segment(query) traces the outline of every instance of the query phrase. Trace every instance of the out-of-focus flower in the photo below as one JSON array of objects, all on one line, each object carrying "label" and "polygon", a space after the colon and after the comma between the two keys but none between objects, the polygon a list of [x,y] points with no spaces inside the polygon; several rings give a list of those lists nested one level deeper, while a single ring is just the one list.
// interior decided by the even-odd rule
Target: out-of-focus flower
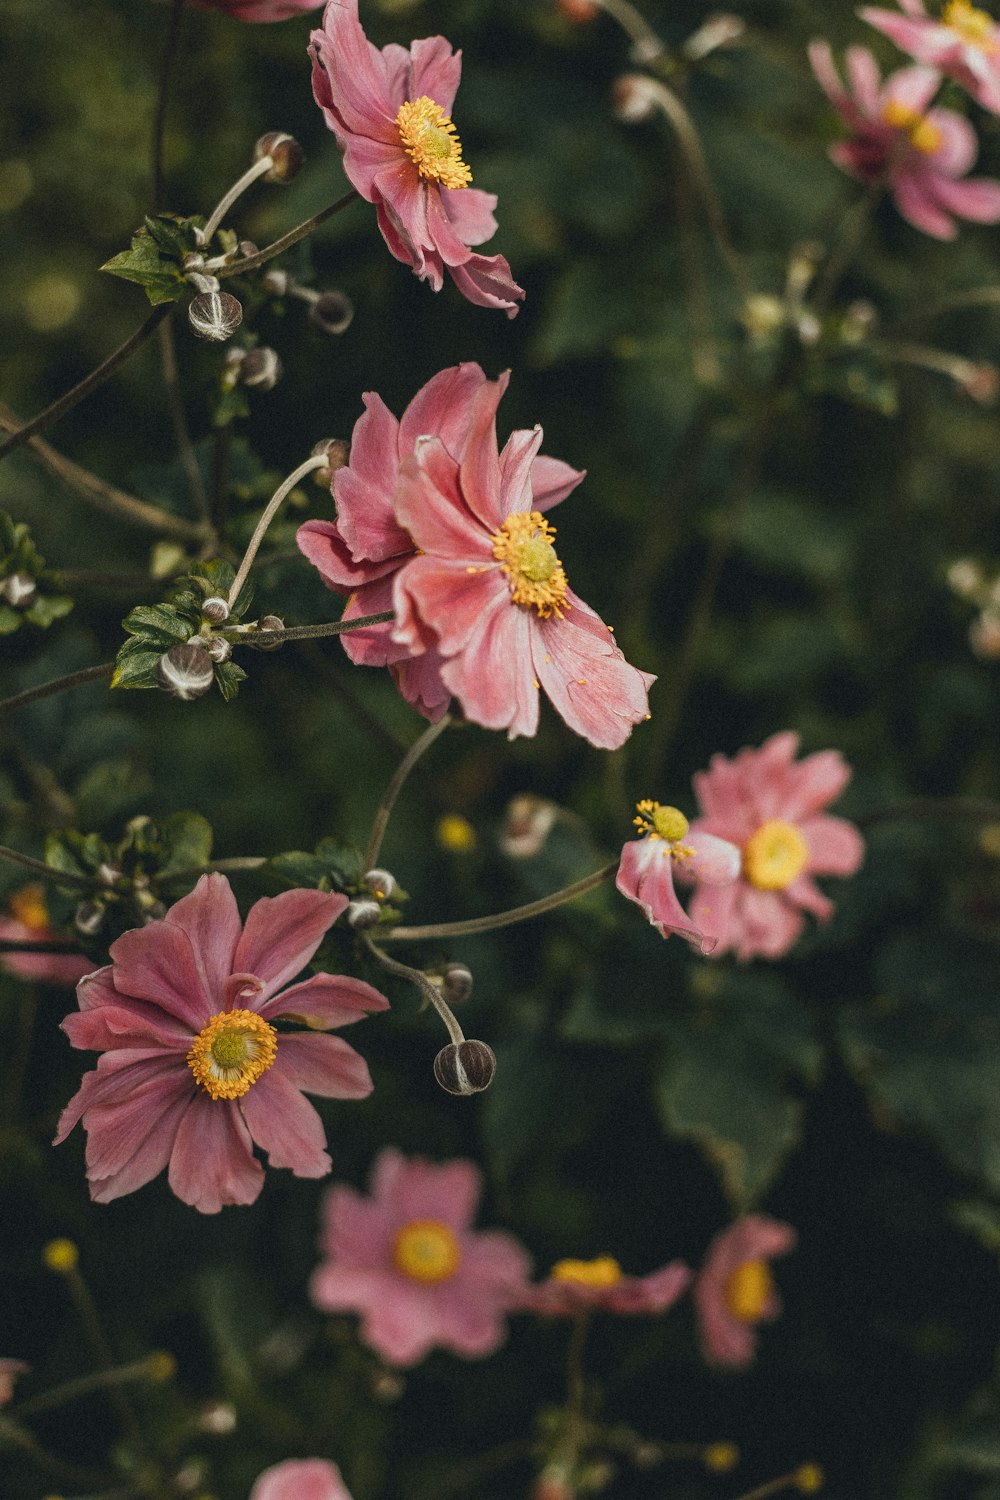
[{"label": "out-of-focus flower", "polygon": [[665,937],[677,932],[706,954],[716,947],[717,937],[707,936],[682,907],[674,889],[673,872],[675,862],[684,868],[690,877],[709,887],[732,885],[740,873],[741,851],[734,844],[707,832],[691,831],[687,818],[676,808],[647,800],[639,802],[634,822],[644,837],[625,843],[615,884],[620,892],[641,907],[647,919]]},{"label": "out-of-focus flower", "polygon": [[8,1358],[0,1358],[0,1407],[8,1403],[12,1396],[16,1380],[19,1375],[27,1372],[29,1368],[27,1364],[20,1360]]},{"label": "out-of-focus flower", "polygon": [[[51,925],[41,884],[31,883],[14,892],[7,900],[7,915],[0,915],[0,939],[15,942],[60,942],[62,937]],[[89,959],[68,950],[65,955],[53,953],[12,952],[0,954],[0,966],[18,977],[56,986],[72,986],[95,967]]]},{"label": "out-of-focus flower", "polygon": [[218,10],[238,20],[249,22],[267,22],[280,21],[319,8],[324,0],[193,0],[200,8]]},{"label": "out-of-focus flower", "polygon": [[380,1152],[372,1169],[370,1198],[345,1185],[336,1185],[325,1194],[322,1246],[325,1257],[312,1276],[311,1297],[322,1311],[360,1313],[362,1339],[391,1364],[411,1367],[438,1345],[470,1359],[491,1355],[505,1339],[505,1313],[522,1302],[530,1269],[530,1259],[515,1238],[500,1232],[474,1232],[471,1226],[481,1192],[481,1173],[466,1159],[437,1164],[418,1158],[408,1160],[391,1147]]},{"label": "out-of-focus flower", "polygon": [[[339,1099],[364,1098],[372,1088],[365,1061],[341,1038],[315,1034],[359,1020],[367,1012],[387,1009],[387,999],[363,981],[321,973],[284,988],[309,963],[324,934],[348,904],[344,896],[299,889],[254,903],[243,926],[229,882],[218,873],[203,875],[194,890],[173,905],[163,919],[124,934],[110,946],[111,964],[86,977],[78,986],[79,1010],[61,1023],[74,1046],[103,1052],[60,1117],[57,1144],[82,1120],[87,1134],[87,1172],[93,1200],[104,1203],[138,1189],[167,1167],[170,1188],[183,1201],[206,1213],[256,1200],[263,1183],[263,1168],[252,1152],[255,1144],[268,1154],[271,1167],[288,1167],[299,1177],[324,1177],[330,1170],[322,1121],[302,1091]],[[279,1018],[307,1028],[297,1033],[276,1030]]]},{"label": "out-of-focus flower", "polygon": [[844,86],[826,41],[813,41],[808,51],[816,78],[851,131],[850,139],[830,147],[830,156],[837,165],[866,184],[888,188],[901,215],[915,227],[937,239],[952,239],[957,231],[955,217],[986,223],[1000,222],[1000,182],[985,178],[965,179],[976,158],[978,146],[973,126],[952,110],[928,107],[941,82],[941,75],[932,68],[916,66],[896,71],[882,83],[875,57],[864,47],[850,47],[846,55],[849,89]]},{"label": "out-of-focus flower", "polygon": [[825,815],[822,810],[840,794],[852,774],[838,751],[822,751],[795,762],[799,736],[788,730],[770,737],[759,749],[744,748],[732,759],[714,755],[707,771],[696,774],[692,781],[702,814],[692,824],[692,832],[712,833],[735,844],[742,850],[742,872],[734,884],[696,892],[690,908],[690,921],[708,938],[717,939],[716,955],[732,949],[742,961],[758,955],[775,959],[790,950],[804,926],[803,910],[825,921],[835,909],[810,877],[854,874],[863,860],[864,843],[856,828],[845,820]]},{"label": "out-of-focus flower", "polygon": [[554,803],[533,794],[523,793],[514,796],[507,805],[498,839],[500,850],[509,857],[518,859],[534,857],[540,852],[558,816],[558,809]]},{"label": "out-of-focus flower", "polygon": [[1000,27],[989,13],[970,4],[968,0],[949,0],[943,7],[941,19],[937,20],[928,15],[922,0],[900,0],[902,13],[878,7],[863,7],[858,14],[886,35],[920,63],[929,65],[957,81],[985,108],[1000,114]]},{"label": "out-of-focus flower", "polygon": [[1000,659],[1000,614],[991,610],[983,610],[969,625],[969,639],[971,648],[975,654],[983,660],[994,661]]},{"label": "out-of-focus flower", "polygon": [[714,1239],[693,1288],[704,1358],[711,1364],[741,1368],[751,1364],[755,1351],[757,1324],[777,1318],[782,1310],[768,1262],[794,1248],[797,1236],[792,1226],[761,1215],[746,1215]]},{"label": "out-of-focus flower", "polygon": [[468,853],[476,848],[477,840],[475,829],[468,819],[457,813],[446,813],[439,818],[435,826],[435,836],[440,847],[451,853],[461,854]]},{"label": "out-of-focus flower", "polygon": [[339,1467],[323,1459],[287,1460],[262,1472],[254,1484],[248,1500],[353,1500],[344,1483]]},{"label": "out-of-focus flower", "polygon": [[494,235],[496,196],[470,187],[472,172],[462,158],[462,147],[450,115],[461,72],[461,58],[440,35],[415,41],[408,50],[394,44],[379,50],[367,40],[358,17],[357,0],[328,0],[321,29],[311,33],[314,96],[344,153],[344,172],[362,197],[376,206],[379,228],[392,254],[440,291],[445,268],[466,298],[479,305],[503,309],[512,318],[523,295],[503,255],[484,256],[471,250]]},{"label": "out-of-focus flower", "polygon": [[[509,379],[507,372],[490,382],[478,364],[468,362],[441,371],[419,390],[398,420],[373,391],[364,394],[365,413],[354,426],[349,463],[335,472],[331,483],[338,521],[311,520],[298,529],[297,544],[331,589],[351,595],[343,618],[357,618],[391,609],[393,582],[397,570],[416,555],[413,541],[396,517],[393,501],[402,461],[412,455],[419,436],[437,436],[452,459],[461,465],[471,438],[474,419],[481,424],[493,420]],[[392,639],[392,623],[346,633],[341,639],[348,656],[357,664],[390,667],[406,700],[433,722],[441,719],[452,694],[440,679],[440,658],[433,646],[412,657],[408,647]],[[565,498],[585,476],[561,461],[538,454],[531,463],[530,478],[535,508],[543,511]],[[512,434],[504,454],[532,435],[525,432]]]},{"label": "out-of-focus flower", "polygon": [[614,1257],[602,1256],[590,1261],[569,1259],[557,1262],[546,1281],[530,1288],[522,1309],[550,1317],[573,1317],[594,1309],[620,1314],[659,1314],[674,1304],[689,1284],[692,1272],[681,1261],[675,1261],[644,1277],[625,1276]]}]

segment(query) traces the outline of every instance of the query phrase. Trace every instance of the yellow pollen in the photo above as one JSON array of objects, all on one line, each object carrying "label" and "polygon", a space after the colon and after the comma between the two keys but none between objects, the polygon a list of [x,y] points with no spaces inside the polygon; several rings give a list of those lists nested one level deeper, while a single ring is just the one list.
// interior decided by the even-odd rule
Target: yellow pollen
[{"label": "yellow pollen", "polygon": [[471,170],[463,160],[461,144],[452,120],[437,103],[425,95],[402,103],[395,120],[404,149],[417,168],[420,176],[440,183],[444,188],[455,189],[467,187],[472,180]]},{"label": "yellow pollen", "polygon": [[574,1283],[594,1288],[601,1288],[613,1286],[622,1281],[623,1273],[619,1264],[613,1257],[605,1255],[589,1261],[570,1259],[561,1260],[552,1268],[551,1275],[552,1279]]},{"label": "yellow pollen", "polygon": [[689,828],[689,821],[679,809],[648,799],[636,803],[637,815],[632,822],[641,834],[664,841],[672,858],[683,860],[690,858],[695,853],[692,848],[681,843]]},{"label": "yellow pollen", "polygon": [[759,1321],[774,1293],[774,1284],[768,1264],[761,1259],[751,1259],[736,1267],[729,1277],[724,1294],[725,1304],[731,1316],[738,1321],[749,1324]]},{"label": "yellow pollen", "polygon": [[186,1059],[196,1081],[214,1099],[235,1099],[245,1094],[274,1063],[278,1044],[278,1032],[254,1012],[238,1009],[214,1015],[195,1039]]},{"label": "yellow pollen", "polygon": [[565,573],[552,544],[556,531],[539,512],[511,514],[492,538],[493,555],[508,578],[512,602],[534,608],[541,618],[555,617],[562,618],[564,611],[572,607],[565,602],[568,585]]},{"label": "yellow pollen", "polygon": [[429,1284],[440,1282],[450,1278],[457,1272],[461,1262],[461,1251],[454,1234],[448,1225],[435,1220],[418,1220],[406,1224],[396,1233],[393,1244],[393,1262],[397,1270],[414,1280]]},{"label": "yellow pollen", "polygon": [[964,40],[973,44],[983,46],[985,50],[994,51],[997,45],[992,38],[994,23],[993,17],[988,13],[969,4],[967,0],[950,0],[943,10],[942,21]]},{"label": "yellow pollen", "polygon": [[885,123],[906,133],[915,149],[924,154],[932,154],[938,150],[942,143],[942,135],[940,129],[926,116],[897,100],[889,100],[882,109],[882,118]]},{"label": "yellow pollen", "polygon": [[20,888],[9,897],[8,904],[11,915],[25,926],[36,931],[45,930],[49,925],[49,915],[44,896],[44,887],[38,883],[31,883]]},{"label": "yellow pollen", "polygon": [[780,820],[769,820],[759,827],[743,848],[743,872],[750,883],[760,890],[784,890],[801,874],[809,859],[809,844],[796,826]]}]

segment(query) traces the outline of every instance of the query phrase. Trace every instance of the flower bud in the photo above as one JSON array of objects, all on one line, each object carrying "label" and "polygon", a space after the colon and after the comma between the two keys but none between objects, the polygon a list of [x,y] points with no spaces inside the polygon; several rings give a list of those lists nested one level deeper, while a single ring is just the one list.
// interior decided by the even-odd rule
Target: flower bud
[{"label": "flower bud", "polygon": [[459,1044],[451,1044],[443,1048],[437,1055],[434,1062],[434,1075],[441,1088],[450,1094],[467,1096],[485,1090],[492,1083],[496,1069],[496,1060],[494,1052],[486,1043],[478,1040],[466,1040]]},{"label": "flower bud", "polygon": [[557,0],[557,7],[564,18],[574,24],[585,24],[591,21],[597,16],[599,7],[593,0]]},{"label": "flower bud", "polygon": [[122,876],[121,868],[108,862],[102,862],[95,873],[101,884],[109,887],[115,885]]},{"label": "flower bud", "polygon": [[237,1423],[237,1414],[235,1408],[229,1403],[219,1401],[210,1403],[203,1407],[198,1419],[198,1426],[201,1431],[215,1435],[227,1435],[235,1430]]},{"label": "flower bud", "polygon": [[840,337],[843,342],[849,344],[859,344],[873,332],[878,322],[878,312],[875,305],[865,299],[859,299],[848,305],[844,312],[840,328]]},{"label": "flower bud", "polygon": [[244,259],[249,258],[258,254],[258,246],[253,242],[248,239],[243,239],[239,241],[237,249],[239,258]]},{"label": "flower bud", "polygon": [[959,382],[962,389],[971,399],[984,406],[990,406],[995,404],[1000,386],[1000,372],[996,366],[987,362],[972,363]]},{"label": "flower bud", "polygon": [[971,647],[974,653],[983,660],[992,661],[1000,659],[1000,615],[984,610],[969,626],[969,638]]},{"label": "flower bud", "polygon": [[624,74],[617,78],[612,87],[612,109],[616,118],[624,123],[637,123],[650,119],[655,112],[655,106],[653,98],[654,81],[643,75],[637,74]]},{"label": "flower bud", "polygon": [[354,309],[352,301],[345,293],[338,291],[329,291],[319,295],[310,307],[308,315],[309,322],[321,331],[331,335],[340,335],[346,331],[353,319]]},{"label": "flower bud", "polygon": [[203,643],[192,641],[171,647],[161,656],[157,669],[157,677],[160,685],[174,696],[186,701],[204,695],[212,685],[214,675],[212,662]]},{"label": "flower bud", "polygon": [[387,899],[393,895],[397,888],[397,883],[393,875],[385,869],[379,868],[374,868],[363,874],[362,881],[379,901]]},{"label": "flower bud", "polygon": [[263,289],[268,295],[276,298],[285,296],[288,289],[289,277],[287,272],[278,268],[267,270],[262,280]]},{"label": "flower bud", "polygon": [[313,473],[314,481],[322,487],[327,487],[331,484],[334,472],[347,466],[350,458],[350,445],[346,440],[334,439],[323,440],[314,445],[311,453],[315,456],[325,454],[328,460],[326,467],[316,469]]},{"label": "flower bud", "polygon": [[449,1005],[460,1005],[469,998],[473,985],[473,977],[470,969],[464,964],[457,962],[446,965],[442,975],[442,992]]},{"label": "flower bud", "polygon": [[74,914],[74,924],[79,932],[85,936],[94,936],[99,932],[103,924],[105,915],[104,908],[101,904],[90,901],[83,901],[78,904]]},{"label": "flower bud", "polygon": [[231,658],[233,649],[231,642],[221,636],[213,636],[206,642],[205,649],[213,663],[220,664],[227,661]]},{"label": "flower bud", "polygon": [[357,931],[364,931],[378,924],[381,916],[381,909],[378,902],[374,899],[362,898],[353,900],[348,904],[345,914],[348,925]]},{"label": "flower bud", "polygon": [[254,148],[254,161],[261,161],[266,155],[271,158],[273,165],[264,175],[265,182],[284,183],[291,181],[298,174],[305,160],[303,149],[293,137],[285,132],[269,132],[259,138]]},{"label": "flower bud", "polygon": [[984,580],[980,566],[973,558],[961,558],[954,561],[948,568],[946,577],[949,587],[956,593],[963,597],[973,597],[983,585]]},{"label": "flower bud", "polygon": [[[269,614],[262,617],[258,622],[258,631],[263,632],[279,631],[285,628],[283,620],[278,616]],[[275,642],[261,641],[251,636],[248,642],[262,651],[271,651],[280,649],[282,642]]]},{"label": "flower bud", "polygon": [[23,573],[14,573],[4,578],[0,584],[0,594],[12,608],[28,609],[37,597],[37,586],[34,579]]},{"label": "flower bud", "polygon": [[732,45],[742,37],[746,29],[744,21],[737,16],[727,13],[712,13],[702,24],[683,44],[681,50],[690,61],[697,61],[717,49]]},{"label": "flower bud", "polygon": [[283,365],[276,351],[269,347],[258,347],[248,352],[240,364],[239,377],[242,384],[249,389],[265,392],[271,391],[283,375]]},{"label": "flower bud", "polygon": [[223,342],[229,338],[241,324],[243,317],[242,305],[230,293],[218,291],[198,292],[188,307],[188,317],[196,336],[208,341]]},{"label": "flower bud", "polygon": [[512,858],[527,858],[537,855],[541,850],[556,820],[557,810],[554,804],[533,794],[517,794],[507,805],[498,839],[499,847],[504,854]]},{"label": "flower bud", "polygon": [[202,604],[201,611],[203,619],[214,625],[222,624],[228,620],[230,615],[230,607],[227,600],[220,596],[209,596]]}]

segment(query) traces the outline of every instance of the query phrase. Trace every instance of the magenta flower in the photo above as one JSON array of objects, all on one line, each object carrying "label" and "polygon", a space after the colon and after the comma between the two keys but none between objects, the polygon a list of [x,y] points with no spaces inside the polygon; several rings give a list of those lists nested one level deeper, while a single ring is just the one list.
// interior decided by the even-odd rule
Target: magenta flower
[{"label": "magenta flower", "polygon": [[21,1360],[6,1358],[0,1358],[0,1407],[9,1403],[12,1397],[16,1380],[18,1376],[28,1371],[29,1366]]},{"label": "magenta flower", "polygon": [[789,731],[774,735],[759,749],[744,748],[731,760],[715,754],[708,769],[692,779],[702,814],[692,825],[693,832],[711,833],[738,846],[742,852],[742,874],[733,884],[696,892],[690,911],[691,921],[707,936],[718,940],[717,954],[733,949],[742,961],[758,955],[775,959],[790,950],[804,926],[803,910],[825,921],[835,909],[814,883],[812,875],[854,875],[864,856],[864,843],[853,824],[822,812],[841,792],[852,774],[838,751],[819,752],[795,763],[799,736]]},{"label": "magenta flower", "polygon": [[899,0],[903,14],[878,7],[866,7],[859,10],[859,15],[890,38],[919,62],[934,68],[958,82],[985,108],[1000,114],[1000,28],[989,13],[972,5],[966,0],[950,0],[944,5],[940,21],[928,16],[922,0]]},{"label": "magenta flower", "polygon": [[378,1155],[371,1174],[371,1197],[365,1197],[344,1184],[332,1187],[325,1196],[322,1248],[326,1257],[313,1274],[310,1290],[313,1302],[323,1311],[360,1313],[362,1339],[387,1361],[398,1366],[416,1365],[436,1345],[471,1359],[491,1355],[505,1339],[505,1312],[522,1303],[531,1261],[515,1239],[501,1232],[475,1232],[470,1228],[481,1192],[481,1175],[472,1161],[456,1160],[437,1165],[419,1158],[408,1160],[389,1147]]},{"label": "magenta flower", "polygon": [[887,186],[901,215],[916,228],[938,239],[952,239],[956,233],[955,217],[991,224],[1000,221],[1000,182],[987,178],[964,179],[977,155],[977,139],[971,125],[953,110],[928,107],[942,79],[934,69],[916,66],[896,71],[882,84],[877,63],[867,48],[850,47],[846,55],[850,92],[840,80],[828,43],[815,40],[808,51],[816,78],[851,131],[850,139],[830,147],[830,156],[837,165],[866,184]]},{"label": "magenta flower", "polygon": [[[64,937],[51,926],[42,885],[31,883],[14,892],[7,900],[8,915],[0,917],[0,940],[43,943],[64,942]],[[73,986],[94,967],[90,960],[74,951],[70,943],[66,943],[67,954],[18,952],[0,953],[0,967],[20,978],[54,986]]]},{"label": "magenta flower", "polygon": [[708,1363],[742,1369],[753,1361],[758,1323],[778,1318],[782,1308],[767,1261],[794,1249],[797,1234],[790,1225],[759,1215],[747,1215],[714,1238],[693,1287],[703,1353]]},{"label": "magenta flower", "polygon": [[[322,973],[284,988],[310,961],[324,934],[348,904],[344,896],[299,889],[254,903],[243,926],[229,882],[221,874],[208,874],[160,920],[124,934],[110,946],[111,964],[84,978],[78,986],[79,1010],[61,1023],[74,1047],[100,1050],[103,1054],[61,1116],[56,1144],[82,1119],[87,1135],[87,1172],[93,1200],[105,1203],[141,1187],[167,1166],[169,1186],[181,1200],[206,1213],[256,1200],[263,1183],[263,1168],[252,1152],[255,1144],[268,1154],[271,1167],[288,1167],[299,1177],[321,1177],[331,1170],[321,1119],[302,1091],[339,1099],[363,1099],[373,1088],[365,1061],[341,1038],[315,1035],[388,1007],[385,997],[360,980]],[[300,1022],[305,1032],[278,1031],[278,1021]]]},{"label": "magenta flower", "polygon": [[267,22],[278,21],[319,8],[324,0],[194,0],[200,8],[219,10],[238,20],[249,22]]},{"label": "magenta flower", "polygon": [[522,1308],[549,1317],[574,1317],[598,1309],[621,1315],[653,1315],[663,1312],[675,1303],[689,1284],[692,1272],[681,1261],[675,1261],[644,1277],[626,1277],[617,1261],[608,1255],[591,1261],[563,1260],[555,1265],[547,1280],[530,1288]]},{"label": "magenta flower", "polygon": [[617,890],[641,907],[648,921],[665,937],[677,932],[706,954],[715,949],[717,938],[705,936],[684,910],[674,890],[673,871],[675,861],[690,878],[710,887],[731,885],[739,876],[741,859],[738,847],[709,833],[690,830],[688,820],[678,809],[645,799],[638,803],[634,823],[644,836],[624,844],[616,880]]},{"label": "magenta flower", "polygon": [[[338,521],[312,520],[300,527],[296,538],[301,551],[316,566],[328,587],[351,596],[343,617],[356,618],[392,609],[393,578],[400,567],[416,555],[415,544],[396,518],[393,501],[403,459],[412,456],[419,436],[437,436],[452,459],[461,464],[474,427],[492,423],[509,378],[507,372],[490,382],[478,364],[466,363],[441,371],[421,388],[397,421],[376,393],[364,393],[365,412],[353,430],[349,464],[334,473],[332,487]],[[440,678],[441,659],[433,647],[413,657],[405,645],[392,641],[392,623],[347,634],[341,638],[348,655],[358,664],[390,667],[406,700],[434,722],[445,712],[452,695]],[[545,510],[565,498],[585,476],[561,461],[538,454],[530,466],[535,508]],[[531,434],[514,433],[507,446],[511,445]]]},{"label": "magenta flower", "polygon": [[321,29],[312,33],[313,94],[344,153],[344,172],[362,197],[376,206],[379,228],[391,253],[439,291],[446,268],[463,295],[478,305],[503,309],[513,318],[525,293],[512,279],[509,265],[502,255],[486,256],[471,251],[496,233],[495,196],[470,187],[471,176],[450,114],[461,74],[461,58],[441,36],[414,41],[409,51],[395,44],[380,50],[368,42],[357,16],[357,0],[328,0]]},{"label": "magenta flower", "polygon": [[336,1465],[320,1459],[285,1461],[262,1472],[255,1482],[248,1500],[352,1500]]}]

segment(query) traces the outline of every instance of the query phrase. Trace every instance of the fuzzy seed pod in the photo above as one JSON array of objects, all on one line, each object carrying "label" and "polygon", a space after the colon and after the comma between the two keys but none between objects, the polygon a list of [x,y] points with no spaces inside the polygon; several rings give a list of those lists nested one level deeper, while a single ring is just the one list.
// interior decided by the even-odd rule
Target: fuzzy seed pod
[{"label": "fuzzy seed pod", "polygon": [[204,695],[212,685],[214,674],[212,661],[203,643],[192,641],[172,647],[161,656],[157,670],[157,677],[160,685],[174,696],[186,701]]},{"label": "fuzzy seed pod", "polygon": [[374,868],[363,874],[362,881],[378,900],[385,900],[392,896],[397,888],[397,883],[393,875],[385,869],[379,868]]},{"label": "fuzzy seed pod", "polygon": [[229,338],[241,324],[243,317],[242,306],[236,298],[226,291],[198,292],[188,307],[188,317],[195,335],[208,341],[223,342]]},{"label": "fuzzy seed pod", "polygon": [[496,1069],[496,1060],[494,1052],[486,1043],[478,1040],[466,1040],[459,1044],[450,1044],[440,1051],[434,1060],[434,1075],[441,1088],[450,1094],[467,1096],[485,1090],[492,1083]]},{"label": "fuzzy seed pod", "polygon": [[228,661],[231,657],[233,648],[231,642],[221,636],[212,636],[206,643],[205,649],[212,662],[218,664]]},{"label": "fuzzy seed pod", "polygon": [[274,349],[269,347],[258,347],[248,352],[241,363],[239,374],[240,382],[249,389],[264,392],[271,391],[283,375],[283,367],[280,358]]},{"label": "fuzzy seed pod", "polygon": [[221,624],[228,620],[230,613],[230,608],[227,600],[220,596],[210,596],[203,602],[201,611],[203,619],[214,625]]},{"label": "fuzzy seed pod", "polygon": [[450,1005],[461,1004],[469,998],[473,985],[473,976],[470,969],[464,964],[457,962],[449,964],[444,970],[442,977],[442,989],[444,997]]},{"label": "fuzzy seed pod", "polygon": [[353,900],[347,906],[345,915],[348,924],[356,931],[363,931],[375,926],[380,920],[381,911],[378,902],[373,899],[362,898]]},{"label": "fuzzy seed pod", "polygon": [[338,291],[329,291],[319,295],[310,308],[308,318],[311,324],[323,332],[332,335],[340,335],[346,331],[353,319],[354,309],[352,301],[345,293]]},{"label": "fuzzy seed pod", "polygon": [[284,132],[269,132],[259,138],[255,146],[254,161],[261,161],[266,155],[271,158],[273,165],[264,175],[265,182],[284,183],[291,181],[298,174],[305,160],[305,155],[301,146],[292,136]]}]

